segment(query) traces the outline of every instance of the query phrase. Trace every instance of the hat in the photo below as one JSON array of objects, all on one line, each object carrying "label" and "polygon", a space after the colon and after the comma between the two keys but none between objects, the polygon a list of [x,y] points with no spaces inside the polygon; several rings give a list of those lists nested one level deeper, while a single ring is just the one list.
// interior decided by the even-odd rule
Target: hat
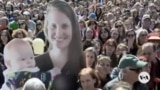
[{"label": "hat", "polygon": [[97,19],[97,17],[95,13],[90,13],[89,16],[89,18]]},{"label": "hat", "polygon": [[25,11],[24,10],[23,15],[30,15],[30,12],[29,11]]},{"label": "hat", "polygon": [[140,61],[137,57],[131,54],[126,54],[128,55],[125,55],[121,58],[119,63],[118,66],[118,67],[122,69],[123,68],[131,67],[134,68],[141,68],[147,65],[147,62]]},{"label": "hat", "polygon": [[146,14],[144,14],[142,18],[142,20],[149,19],[150,19],[150,15]]},{"label": "hat", "polygon": [[151,33],[150,35],[149,33],[148,41],[156,41],[154,40],[159,41],[160,41],[160,37],[158,33]]}]

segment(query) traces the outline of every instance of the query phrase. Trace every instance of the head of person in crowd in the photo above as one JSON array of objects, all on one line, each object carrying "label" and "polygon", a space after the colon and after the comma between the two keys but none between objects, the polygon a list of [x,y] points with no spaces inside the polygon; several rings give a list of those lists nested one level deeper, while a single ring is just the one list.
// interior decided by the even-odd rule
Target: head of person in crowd
[{"label": "head of person in crowd", "polygon": [[105,22],[107,20],[108,21],[115,20],[115,17],[113,13],[111,12],[109,12],[105,15],[107,15],[107,19],[106,17]]},{"label": "head of person in crowd", "polygon": [[13,15],[14,21],[18,21],[19,18],[18,18],[20,14],[20,11],[19,10],[15,10],[13,13]]},{"label": "head of person in crowd", "polygon": [[21,29],[26,29],[24,30],[28,31],[28,27],[26,23],[25,24],[25,20],[19,20],[18,22],[20,30]]},{"label": "head of person in crowd", "polygon": [[131,17],[134,17],[132,18],[137,19],[139,15],[138,14],[138,10],[136,9],[132,9],[131,12]]},{"label": "head of person in crowd", "polygon": [[111,88],[111,90],[132,90],[132,86],[128,83],[123,81],[118,81],[120,82],[116,82]]},{"label": "head of person in crowd", "polygon": [[119,43],[117,46],[116,50],[116,54],[119,59],[121,58],[121,55],[125,54],[123,53],[128,53],[129,51],[128,46],[127,45],[123,43]]},{"label": "head of person in crowd", "polygon": [[113,56],[111,55],[115,54],[116,49],[117,45],[116,41],[113,39],[109,39],[104,43],[103,48],[103,50],[104,54],[108,56]]},{"label": "head of person in crowd", "polygon": [[105,41],[107,41],[110,37],[110,31],[105,28],[101,28],[100,32],[99,30],[99,35],[98,36],[100,41],[101,39],[101,41],[104,45]]},{"label": "head of person in crowd", "polygon": [[109,75],[111,71],[111,59],[107,56],[102,56],[104,55],[100,56],[99,55],[95,69],[97,74],[98,74],[100,81],[101,79],[101,85],[103,83],[104,84],[108,83],[106,82],[110,80],[109,77]]},{"label": "head of person in crowd", "polygon": [[151,19],[156,21],[158,18],[158,12],[156,11],[150,11],[150,15]]},{"label": "head of person in crowd", "polygon": [[129,9],[124,9],[123,14],[123,18],[124,20],[131,16],[131,10]]},{"label": "head of person in crowd", "polygon": [[87,26],[84,20],[79,20],[79,24],[80,30],[81,30],[87,27]]},{"label": "head of person in crowd", "polygon": [[141,21],[141,26],[142,28],[147,30],[147,32],[150,28],[151,22],[150,15],[146,14],[144,14]]},{"label": "head of person in crowd", "polygon": [[157,47],[155,48],[158,48],[160,44],[160,34],[158,33],[150,33],[148,37],[148,42],[150,42],[155,43],[153,44]]},{"label": "head of person in crowd", "polygon": [[139,9],[138,13],[139,19],[143,19],[142,18],[145,13],[144,10],[146,10],[142,7],[140,8]]},{"label": "head of person in crowd", "polygon": [[28,32],[27,34],[26,30],[22,29],[16,29],[18,30],[14,30],[12,34],[12,37],[15,38],[24,38],[28,36]]},{"label": "head of person in crowd", "polygon": [[4,11],[0,11],[0,18],[6,16],[6,13]]},{"label": "head of person in crowd", "polygon": [[131,84],[131,85],[135,85],[133,84],[138,81],[138,77],[139,73],[143,70],[141,69],[147,65],[147,62],[141,61],[138,59],[139,58],[131,54],[127,54],[123,56],[122,57],[120,60],[119,65],[118,63],[118,68],[120,68],[119,78],[122,79],[122,80],[127,82]]},{"label": "head of person in crowd", "polygon": [[126,38],[125,42],[128,47],[129,51],[130,52],[135,55],[136,55],[138,47],[137,48],[136,39],[136,34],[135,30],[131,29],[131,30],[126,31],[125,36],[126,34]]},{"label": "head of person in crowd", "polygon": [[125,33],[125,30],[126,32],[125,26],[123,22],[119,20],[120,21],[117,21],[115,22],[113,27],[118,29],[120,35],[120,39],[121,37],[123,40],[124,36],[123,34]]},{"label": "head of person in crowd", "polygon": [[136,42],[137,46],[141,46],[146,42],[147,42],[148,31],[146,29],[143,29],[139,30],[136,34]]},{"label": "head of person in crowd", "polygon": [[96,21],[94,20],[89,20],[87,24],[87,26],[93,30],[97,29],[98,25]]},{"label": "head of person in crowd", "polygon": [[10,32],[7,30],[4,30],[0,31],[0,41],[2,45],[6,45],[12,38]]},{"label": "head of person in crowd", "polygon": [[9,12],[13,11],[13,6],[11,2],[9,1],[8,1],[5,8],[7,12]]},{"label": "head of person in crowd", "polygon": [[111,23],[108,21],[104,21],[104,27],[109,30],[111,30],[112,26],[111,28]]},{"label": "head of person in crowd", "polygon": [[0,20],[0,30],[2,30],[8,28],[9,22],[9,21],[8,17],[4,16],[5,17],[1,17]]},{"label": "head of person in crowd", "polygon": [[139,60],[146,62],[147,62],[147,65],[141,69],[143,70],[141,71],[144,71],[150,73],[151,71],[151,61],[150,63],[148,59],[147,61],[147,58],[145,56],[141,55],[137,57],[139,58]]},{"label": "head of person in crowd", "polygon": [[95,13],[91,12],[88,17],[89,20],[93,21],[97,20],[97,17]]},{"label": "head of person in crowd", "polygon": [[24,11],[23,14],[24,18],[26,21],[30,20],[31,16],[30,17],[30,12],[28,11]]},{"label": "head of person in crowd", "polygon": [[148,11],[156,11],[156,9],[157,9],[155,4],[153,3],[149,3],[148,7]]},{"label": "head of person in crowd", "polygon": [[145,43],[142,45],[142,50],[140,54],[146,57],[147,59],[148,60],[150,61],[148,62],[154,62],[155,59],[157,54],[156,53],[156,47],[153,43],[149,42]]},{"label": "head of person in crowd", "polygon": [[125,27],[126,25],[126,30],[135,29],[135,21],[133,17],[130,17],[124,21]]},{"label": "head of person in crowd", "polygon": [[36,29],[34,33],[36,36],[41,30],[42,32],[43,26],[43,24],[41,20],[38,20],[36,23]]},{"label": "head of person in crowd", "polygon": [[79,74],[79,79],[78,77],[80,84],[80,85],[82,89],[83,90],[97,90],[98,86],[99,86],[100,82],[94,70],[95,69],[89,68],[85,68],[81,70]]},{"label": "head of person in crowd", "polygon": [[27,42],[21,39],[14,39],[12,40],[5,46],[4,51],[4,61],[6,66],[9,71],[18,72],[16,71],[22,70],[27,68],[31,68],[35,67],[35,63],[34,56],[31,45]]},{"label": "head of person in crowd", "polygon": [[102,42],[98,39],[93,39],[92,43],[96,51],[96,54],[99,55],[102,53]]},{"label": "head of person in crowd", "polygon": [[94,38],[94,31],[90,28],[88,27],[86,30],[84,38],[84,42],[86,39],[88,41],[92,41]]},{"label": "head of person in crowd", "polygon": [[115,39],[117,42],[118,43],[121,41],[119,39],[120,35],[118,29],[119,28],[112,28],[110,32],[111,36],[111,38]]},{"label": "head of person in crowd", "polygon": [[32,79],[28,79],[24,85],[22,90],[47,90],[44,83],[39,79],[37,78],[30,78]]},{"label": "head of person in crowd", "polygon": [[154,28],[154,32],[160,34],[160,28]]},{"label": "head of person in crowd", "polygon": [[83,51],[89,47],[93,47],[94,46],[92,42],[93,41],[84,41],[83,44]]},{"label": "head of person in crowd", "polygon": [[97,62],[97,56],[96,51],[94,47],[88,47],[84,52],[86,64],[86,68],[87,67],[95,68],[95,66]]}]

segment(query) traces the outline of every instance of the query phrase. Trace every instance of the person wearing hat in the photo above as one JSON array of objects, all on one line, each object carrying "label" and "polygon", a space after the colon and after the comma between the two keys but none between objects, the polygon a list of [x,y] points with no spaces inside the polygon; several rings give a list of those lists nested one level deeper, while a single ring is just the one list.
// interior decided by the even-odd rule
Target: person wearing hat
[{"label": "person wearing hat", "polygon": [[109,90],[107,89],[111,90],[110,89],[115,82],[120,81],[124,81],[130,83],[133,87],[132,86],[133,90],[148,90],[148,89],[147,85],[143,84],[138,81],[138,77],[139,73],[143,70],[141,69],[147,65],[147,62],[141,61],[140,62],[139,58],[131,54],[127,54],[123,56],[122,57],[118,65],[118,67],[120,70],[118,77],[117,77],[111,81],[106,84],[103,89],[104,90]]},{"label": "person wearing hat", "polygon": [[23,14],[25,18],[25,21],[29,30],[33,31],[36,30],[36,23],[32,20],[30,18],[30,12],[28,11],[24,11]]},{"label": "person wearing hat", "polygon": [[146,14],[144,14],[141,20],[141,28],[140,29],[139,28],[136,32],[140,30],[141,30],[142,27],[142,29],[145,29],[150,33],[153,31],[150,29],[151,25],[151,20],[150,15]]}]

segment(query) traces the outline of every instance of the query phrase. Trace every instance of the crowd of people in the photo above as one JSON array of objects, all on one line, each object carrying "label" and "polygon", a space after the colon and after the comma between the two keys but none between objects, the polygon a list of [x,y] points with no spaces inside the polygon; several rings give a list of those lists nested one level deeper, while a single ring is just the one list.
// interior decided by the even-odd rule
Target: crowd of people
[{"label": "crowd of people", "polygon": [[[160,17],[160,0],[0,0],[0,74],[0,88],[3,90],[160,90]],[[150,79],[148,83],[143,83],[138,80],[138,77],[141,72],[146,72],[150,74]]]}]

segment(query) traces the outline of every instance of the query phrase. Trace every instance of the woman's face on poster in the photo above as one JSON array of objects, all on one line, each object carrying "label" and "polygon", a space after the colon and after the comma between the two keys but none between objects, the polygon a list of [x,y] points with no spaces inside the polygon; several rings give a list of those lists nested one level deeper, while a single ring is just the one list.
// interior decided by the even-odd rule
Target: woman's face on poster
[{"label": "woman's face on poster", "polygon": [[72,39],[72,25],[70,20],[65,14],[61,12],[56,9],[54,9],[52,8],[48,13],[47,18],[46,18],[48,23],[47,28],[48,31],[47,32],[48,37],[50,44],[51,42],[52,47],[56,47],[60,49],[68,48],[69,45]]}]

